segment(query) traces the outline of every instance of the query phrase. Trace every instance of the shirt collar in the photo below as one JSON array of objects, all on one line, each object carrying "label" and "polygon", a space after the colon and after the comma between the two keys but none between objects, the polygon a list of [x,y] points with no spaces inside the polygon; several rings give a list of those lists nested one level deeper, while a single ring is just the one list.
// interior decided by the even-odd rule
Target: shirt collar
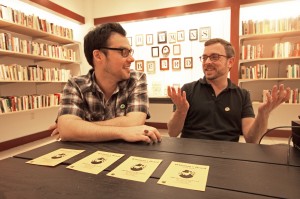
[{"label": "shirt collar", "polygon": [[[227,79],[228,84],[227,88],[230,89],[235,89],[238,87],[236,85],[232,83],[232,82],[228,77]],[[207,81],[205,75],[204,77],[199,79],[199,83],[205,85],[210,85]]]},{"label": "shirt collar", "polygon": [[[89,72],[89,77],[91,78],[92,82],[92,91],[94,92],[98,92],[96,91],[103,93],[103,92],[99,86],[96,81],[95,73],[94,69],[91,69]],[[118,92],[124,88],[125,88],[128,83],[128,82],[129,81],[125,80],[123,81],[122,81],[118,83],[118,87],[115,90],[113,94],[117,93]]]}]

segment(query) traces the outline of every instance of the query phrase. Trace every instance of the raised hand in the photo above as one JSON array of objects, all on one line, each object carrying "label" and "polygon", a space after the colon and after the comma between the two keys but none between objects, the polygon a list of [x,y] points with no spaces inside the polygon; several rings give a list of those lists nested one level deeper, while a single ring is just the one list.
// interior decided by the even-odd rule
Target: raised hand
[{"label": "raised hand", "polygon": [[187,112],[189,108],[189,104],[187,100],[186,99],[186,93],[185,91],[181,92],[181,90],[178,86],[176,93],[176,89],[174,87],[168,86],[168,96],[171,98],[172,102],[176,105],[176,110],[182,113],[187,113]]}]

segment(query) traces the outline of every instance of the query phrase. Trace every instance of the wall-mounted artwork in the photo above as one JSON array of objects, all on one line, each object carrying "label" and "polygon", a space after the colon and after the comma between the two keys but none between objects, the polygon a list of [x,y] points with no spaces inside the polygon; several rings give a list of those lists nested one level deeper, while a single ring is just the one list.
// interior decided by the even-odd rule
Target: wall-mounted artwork
[{"label": "wall-mounted artwork", "polygon": [[193,67],[193,57],[185,57],[184,60],[184,68],[188,69],[192,69]]},{"label": "wall-mounted artwork", "polygon": [[200,37],[199,41],[201,42],[202,41],[206,41],[210,39],[211,37],[211,28],[209,27],[201,27],[199,30],[199,39]]},{"label": "wall-mounted artwork", "polygon": [[162,71],[169,70],[169,58],[160,58],[160,70]]},{"label": "wall-mounted artwork", "polygon": [[148,61],[146,62],[147,68],[147,73],[150,74],[155,74],[155,61]]},{"label": "wall-mounted artwork", "polygon": [[159,44],[166,43],[167,43],[167,31],[160,31],[162,32],[158,32],[158,42]]},{"label": "wall-mounted artwork", "polygon": [[138,71],[144,72],[144,60],[136,60],[135,63],[135,70]]},{"label": "wall-mounted artwork", "polygon": [[178,71],[181,70],[181,59],[179,58],[173,58],[172,61],[172,70]]}]

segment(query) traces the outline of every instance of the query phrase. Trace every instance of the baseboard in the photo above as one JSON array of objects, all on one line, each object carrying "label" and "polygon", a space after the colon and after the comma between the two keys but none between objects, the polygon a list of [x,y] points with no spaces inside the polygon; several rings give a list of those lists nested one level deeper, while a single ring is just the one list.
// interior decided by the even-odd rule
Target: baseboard
[{"label": "baseboard", "polygon": [[161,123],[149,122],[144,123],[149,126],[156,127],[154,128],[161,129],[167,129],[167,123]]},{"label": "baseboard", "polygon": [[50,130],[47,130],[33,134],[22,137],[7,141],[0,143],[0,151],[8,150],[8,149],[12,148],[25,144],[38,140],[48,137],[51,135],[51,131]]}]

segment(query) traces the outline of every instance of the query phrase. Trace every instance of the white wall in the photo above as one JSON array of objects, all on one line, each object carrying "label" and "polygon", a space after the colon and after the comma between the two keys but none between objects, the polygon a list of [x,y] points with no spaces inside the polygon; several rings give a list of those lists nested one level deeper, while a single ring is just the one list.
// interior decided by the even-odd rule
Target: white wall
[{"label": "white wall", "polygon": [[[146,20],[135,22],[131,22],[121,23],[127,32],[127,36],[132,39],[132,47],[134,50],[134,55],[135,60],[144,60],[144,72],[147,74],[149,95],[151,97],[161,97],[167,95],[167,86],[172,85],[183,86],[185,83],[197,80],[204,75],[202,69],[202,64],[199,59],[203,52],[204,48],[204,42],[199,40],[200,28],[207,27],[211,27],[211,38],[218,37],[228,40],[230,40],[230,13],[229,9],[217,11],[195,14],[158,19]],[[184,31],[185,39],[184,41],[177,41],[171,44],[169,38],[166,38],[168,42],[160,45],[157,40],[159,31],[166,31],[168,37],[170,33],[176,33],[183,30]],[[163,58],[162,53],[162,47],[167,45],[170,49],[170,54],[164,58],[169,58],[169,70],[165,71],[160,71],[160,58]],[[193,69],[188,69],[184,68],[184,57],[193,57]],[[189,38],[189,29],[198,29],[198,40],[190,41]],[[172,58],[180,58],[181,70],[172,70]],[[147,61],[155,61],[155,74],[149,73],[147,71]],[[181,46],[181,55],[173,55],[173,45],[176,44]],[[151,50],[154,46],[159,48],[160,57],[152,57]],[[145,40],[147,34],[153,35],[153,45],[147,45]],[[137,46],[135,41],[137,36],[142,36],[144,41],[142,46]],[[131,68],[135,70],[135,63],[132,63]],[[205,19],[211,19],[209,20],[203,20]]]}]

